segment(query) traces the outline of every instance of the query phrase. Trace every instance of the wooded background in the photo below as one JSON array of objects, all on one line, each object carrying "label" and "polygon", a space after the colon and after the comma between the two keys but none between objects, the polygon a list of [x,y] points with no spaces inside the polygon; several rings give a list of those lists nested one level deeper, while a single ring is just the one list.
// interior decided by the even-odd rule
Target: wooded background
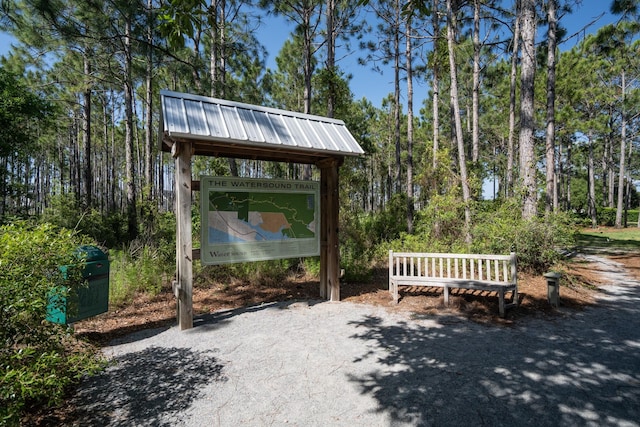
[{"label": "wooded background", "polygon": [[[232,0],[85,0],[1,1],[0,24],[18,40],[0,65],[0,218],[80,212],[84,215],[119,218],[128,225],[121,239],[135,239],[152,213],[173,210],[173,160],[158,151],[159,89],[167,89],[342,119],[368,154],[360,159],[348,159],[341,170],[342,218],[383,212],[412,234],[416,214],[431,207],[432,211],[450,210],[464,216],[464,238],[470,241],[472,224],[482,198],[482,183],[493,182],[494,203],[513,199],[523,219],[558,211],[572,212],[596,226],[607,211],[612,225],[625,226],[625,211],[639,206],[634,180],[640,179],[640,158],[638,151],[640,52],[637,1],[611,1],[612,12],[620,19],[581,39],[572,50],[560,52],[558,45],[569,36],[563,28],[563,18],[580,11],[580,1],[421,0],[417,1],[285,0],[236,1]],[[313,178],[317,170],[293,164],[199,157],[194,163],[194,174],[284,178]],[[365,67],[393,70],[394,91],[377,106],[364,99],[355,99],[349,87],[354,76],[343,70],[335,51],[357,54]],[[295,30],[276,55],[277,69],[266,68],[266,51],[257,36],[258,23],[275,14],[295,24]],[[414,104],[416,82],[428,92],[420,94],[421,105]]]}]

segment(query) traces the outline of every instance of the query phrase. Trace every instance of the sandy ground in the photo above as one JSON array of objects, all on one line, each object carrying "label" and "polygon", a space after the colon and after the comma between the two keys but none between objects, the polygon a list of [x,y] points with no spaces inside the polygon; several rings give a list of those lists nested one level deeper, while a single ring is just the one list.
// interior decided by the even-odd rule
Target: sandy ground
[{"label": "sandy ground", "polygon": [[[461,295],[457,309],[444,309],[435,305],[419,312],[357,301],[364,293],[337,304],[310,299],[260,303],[239,308],[213,310],[198,317],[192,330],[182,331],[168,323],[126,334],[120,333],[103,351],[113,362],[103,375],[85,380],[69,404],[74,410],[65,423],[70,425],[237,426],[294,425],[298,426],[509,425],[595,425],[638,426],[640,418],[640,283],[615,260],[587,254],[583,264],[589,272],[598,266],[600,292],[589,294],[596,304],[564,304],[558,309],[534,310],[536,304],[511,312],[506,321],[497,321],[490,304],[486,311],[475,302],[487,297]],[[561,287],[561,300],[570,302],[570,287]],[[408,295],[407,301],[424,295]]]}]

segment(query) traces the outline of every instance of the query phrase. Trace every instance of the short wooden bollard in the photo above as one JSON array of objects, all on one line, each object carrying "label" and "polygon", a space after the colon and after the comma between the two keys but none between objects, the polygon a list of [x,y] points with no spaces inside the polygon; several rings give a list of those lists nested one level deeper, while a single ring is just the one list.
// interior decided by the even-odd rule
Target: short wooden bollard
[{"label": "short wooden bollard", "polygon": [[548,301],[552,306],[557,308],[559,305],[559,288],[561,273],[555,272],[548,272],[543,275],[547,279]]}]

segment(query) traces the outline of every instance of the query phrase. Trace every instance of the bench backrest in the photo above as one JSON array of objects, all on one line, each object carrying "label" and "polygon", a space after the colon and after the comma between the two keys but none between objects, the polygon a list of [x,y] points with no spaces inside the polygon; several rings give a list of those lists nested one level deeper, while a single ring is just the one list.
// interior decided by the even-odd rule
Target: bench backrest
[{"label": "bench backrest", "polygon": [[517,284],[516,256],[513,252],[509,255],[463,254],[396,252],[389,250],[389,272],[392,277],[416,277],[471,280],[501,282],[513,284]]}]

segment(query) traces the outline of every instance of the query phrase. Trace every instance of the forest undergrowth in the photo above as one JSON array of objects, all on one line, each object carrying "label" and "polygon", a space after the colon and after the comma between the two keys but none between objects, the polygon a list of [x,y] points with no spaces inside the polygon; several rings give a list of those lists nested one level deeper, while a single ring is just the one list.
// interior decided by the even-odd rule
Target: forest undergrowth
[{"label": "forest undergrowth", "polygon": [[[47,222],[33,223],[15,221],[3,227],[0,235],[6,248],[2,254],[2,303],[5,344],[0,355],[7,370],[0,379],[1,425],[16,425],[25,414],[58,405],[70,388],[82,377],[99,371],[102,363],[95,349],[112,338],[138,329],[172,324],[175,319],[175,300],[170,290],[175,268],[175,221],[172,214],[150,214],[137,238],[125,244],[112,244],[119,239],[118,221],[89,214],[76,218],[66,217],[56,225],[55,216],[47,216]],[[341,266],[346,272],[341,284],[342,300],[389,306],[390,297],[385,287],[388,249],[427,252],[487,253],[517,253],[523,302],[510,320],[548,309],[541,291],[541,273],[551,269],[565,271],[565,303],[578,307],[589,303],[588,290],[594,280],[584,269],[568,263],[564,256],[579,244],[579,221],[566,214],[544,216],[528,221],[521,220],[518,210],[507,202],[476,209],[472,243],[466,243],[460,206],[444,198],[416,215],[414,232],[409,234],[397,215],[402,215],[403,200],[398,200],[376,215],[344,211],[341,217]],[[276,260],[220,266],[205,266],[194,262],[194,312],[201,314],[225,308],[234,308],[268,302],[319,298],[319,258]],[[110,265],[110,308],[108,313],[76,323],[75,330],[43,320],[51,286],[83,286],[78,278],[58,276],[58,265],[82,264],[73,251],[79,244],[96,244],[108,254]],[[455,292],[452,309],[477,321],[498,321],[492,298]],[[397,309],[434,314],[444,309],[438,295],[409,292]],[[598,239],[597,231],[588,244]],[[29,276],[25,269],[33,270]]]}]

